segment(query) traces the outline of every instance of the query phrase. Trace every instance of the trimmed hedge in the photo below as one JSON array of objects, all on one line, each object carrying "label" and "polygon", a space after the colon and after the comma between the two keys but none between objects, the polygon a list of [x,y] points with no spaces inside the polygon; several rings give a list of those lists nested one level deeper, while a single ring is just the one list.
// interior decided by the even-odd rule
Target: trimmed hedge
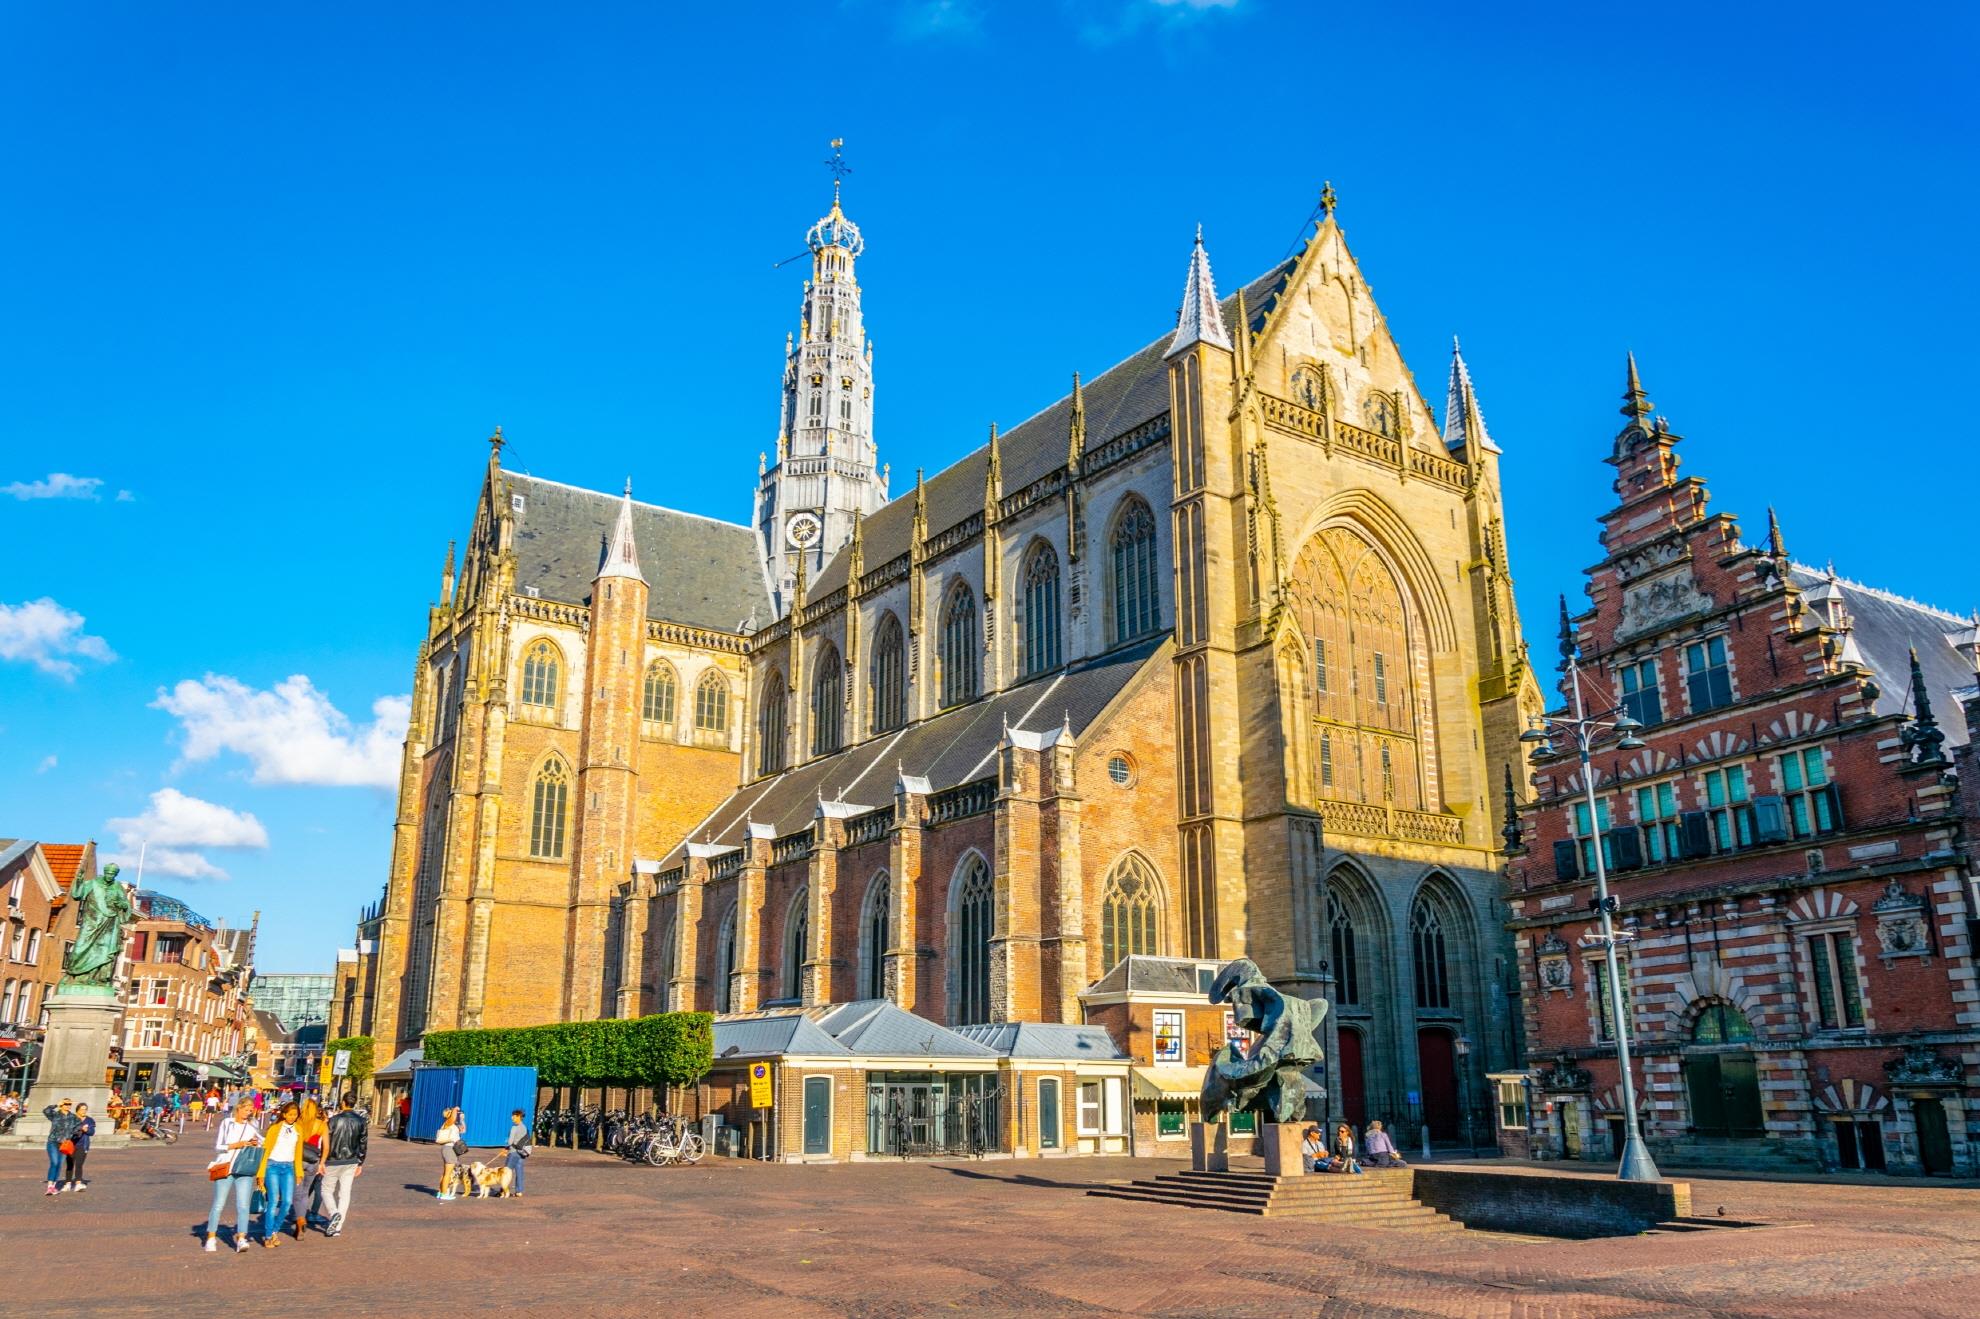
[{"label": "trimmed hedge", "polygon": [[337,1052],[341,1050],[349,1050],[351,1055],[347,1078],[342,1078],[353,1083],[362,1083],[371,1076],[375,1065],[374,1038],[369,1036],[353,1036],[333,1039],[325,1041],[323,1058],[327,1061],[333,1061]]},{"label": "trimmed hedge", "polygon": [[627,1020],[614,1019],[507,1029],[436,1031],[424,1036],[424,1062],[444,1066],[498,1065],[535,1067],[540,1085],[692,1085],[713,1066],[713,1015],[706,1013],[668,1013]]}]

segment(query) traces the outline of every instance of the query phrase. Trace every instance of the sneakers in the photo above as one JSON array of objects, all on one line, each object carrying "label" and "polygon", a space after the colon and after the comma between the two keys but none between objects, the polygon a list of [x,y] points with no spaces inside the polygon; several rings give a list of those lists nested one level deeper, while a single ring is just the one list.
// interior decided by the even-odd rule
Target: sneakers
[{"label": "sneakers", "polygon": [[[457,1197],[450,1191],[447,1192],[441,1192],[436,1194],[436,1199],[442,1201],[451,1201]],[[53,1191],[51,1188],[51,1195]]]},{"label": "sneakers", "polygon": [[56,1182],[51,1181],[46,1184],[45,1194],[51,1196],[59,1194],[59,1188]]},{"label": "sneakers", "polygon": [[79,1182],[73,1184],[73,1189],[79,1192],[86,1192],[88,1188],[88,1182]]},{"label": "sneakers", "polygon": [[245,1235],[239,1235],[236,1240],[235,1253],[248,1253],[251,1244]]},{"label": "sneakers", "polygon": [[217,1253],[217,1238],[213,1236],[209,1236],[205,1238],[204,1249],[205,1253]]},{"label": "sneakers", "polygon": [[340,1233],[343,1223],[343,1213],[336,1213],[331,1216],[327,1229],[327,1235],[334,1237]]}]

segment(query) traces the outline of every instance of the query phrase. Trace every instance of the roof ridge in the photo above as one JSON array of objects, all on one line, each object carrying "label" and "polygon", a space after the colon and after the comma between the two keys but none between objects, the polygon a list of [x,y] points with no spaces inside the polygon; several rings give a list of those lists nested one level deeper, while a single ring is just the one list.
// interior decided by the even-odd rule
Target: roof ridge
[{"label": "roof ridge", "polygon": [[[637,499],[630,499],[630,503],[636,507],[712,523],[716,525],[754,535],[754,530],[749,526],[689,511],[651,503]],[[607,501],[616,502],[630,496],[619,496],[523,471],[525,472],[506,472],[505,475],[573,491]]]},{"label": "roof ridge", "polygon": [[[1856,580],[1840,574],[1834,574],[1838,584],[1865,593],[1892,603],[1933,615],[1958,625],[1966,625],[1972,621],[1970,616],[1959,615],[1934,605]],[[1830,569],[1817,567],[1790,560],[1790,568],[1825,580],[1830,574]]]}]

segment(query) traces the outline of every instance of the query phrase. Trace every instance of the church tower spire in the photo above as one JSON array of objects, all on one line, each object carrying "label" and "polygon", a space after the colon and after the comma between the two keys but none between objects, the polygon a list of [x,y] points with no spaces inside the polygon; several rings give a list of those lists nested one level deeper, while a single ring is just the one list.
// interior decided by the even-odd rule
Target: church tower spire
[{"label": "church tower spire", "polygon": [[601,559],[601,565],[594,580],[610,577],[628,578],[645,581],[640,567],[633,526],[633,510],[630,495],[631,481],[627,479],[614,527]]},{"label": "church tower spire", "polygon": [[1481,453],[1501,453],[1487,431],[1458,339],[1454,335],[1452,359],[1442,439],[1452,452],[1469,447],[1475,441]]},{"label": "church tower spire", "polygon": [[1229,350],[1232,346],[1225,327],[1199,225],[1197,230],[1176,331],[1166,356],[1173,357],[1194,344],[1201,342]]},{"label": "church tower spire", "polygon": [[851,539],[855,520],[887,503],[887,478],[878,461],[873,432],[872,346],[865,331],[855,264],[865,247],[862,232],[842,211],[839,186],[848,170],[835,142],[831,164],[835,177],[832,207],[809,230],[805,239],[813,261],[811,278],[804,283],[799,335],[787,340],[776,460],[760,473],[755,516],[767,584],[780,615],[789,611],[801,557],[811,578]]}]

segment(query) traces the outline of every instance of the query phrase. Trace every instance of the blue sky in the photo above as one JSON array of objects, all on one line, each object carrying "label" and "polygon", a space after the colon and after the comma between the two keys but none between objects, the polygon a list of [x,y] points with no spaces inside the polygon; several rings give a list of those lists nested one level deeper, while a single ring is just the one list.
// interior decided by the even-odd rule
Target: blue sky
[{"label": "blue sky", "polygon": [[879,446],[898,474],[943,465],[1159,332],[1172,313],[1197,222],[1226,289],[1284,256],[1331,178],[1349,236],[1426,395],[1441,409],[1450,334],[1460,334],[1505,465],[1512,557],[1529,632],[1549,633],[1554,601],[1594,559],[1626,347],[1717,500],[1756,529],[1774,503],[1796,556],[1958,611],[1980,604],[1966,527],[1976,187],[1971,6],[1917,7],[1871,22],[1844,6],[1318,6],[1287,1],[819,2],[801,6],[0,6],[0,172],[0,777],[0,835],[150,843],[147,880],[234,924],[262,912],[264,970],[323,970],[387,870],[393,770],[413,656],[449,538],[464,534],[491,426],[505,426],[513,465],[725,518],[746,518],[758,451],[773,444],[782,339],[795,324],[802,262],[776,270],[829,199],[826,139],[845,136],[876,369]]}]

